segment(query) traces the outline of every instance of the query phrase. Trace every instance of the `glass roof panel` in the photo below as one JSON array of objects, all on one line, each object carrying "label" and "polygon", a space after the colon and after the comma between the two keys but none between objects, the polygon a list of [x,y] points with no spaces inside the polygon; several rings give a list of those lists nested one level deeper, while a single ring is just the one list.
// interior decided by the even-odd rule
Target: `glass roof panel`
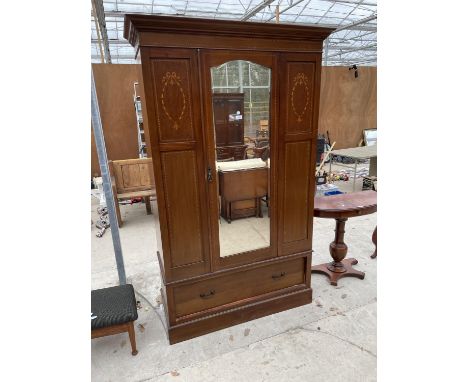
[{"label": "glass roof panel", "polygon": [[[276,23],[276,11],[279,11],[279,23],[296,23],[308,25],[320,25],[342,29],[331,34],[328,40],[324,42],[323,55],[323,64],[348,66],[354,64],[377,66],[377,0],[371,0],[220,0],[103,0],[107,38],[112,63],[136,63],[134,50],[123,37],[123,17],[125,13],[133,13],[167,15],[175,15],[213,19],[232,19],[239,20],[246,15],[250,16],[248,21]],[[91,10],[91,37],[92,41],[91,54],[92,62],[101,62],[99,43],[104,44],[98,38],[95,28],[94,18]]]}]

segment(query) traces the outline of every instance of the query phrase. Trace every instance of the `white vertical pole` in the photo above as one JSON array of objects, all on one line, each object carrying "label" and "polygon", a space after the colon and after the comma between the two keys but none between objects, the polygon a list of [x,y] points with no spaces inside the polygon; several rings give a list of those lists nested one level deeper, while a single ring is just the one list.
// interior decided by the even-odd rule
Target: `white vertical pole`
[{"label": "white vertical pole", "polygon": [[104,137],[102,127],[100,114],[93,72],[91,69],[91,100],[92,122],[96,146],[103,183],[103,187],[108,211],[111,231],[114,250],[120,285],[126,284],[126,276],[118,225],[113,196],[109,171]]}]

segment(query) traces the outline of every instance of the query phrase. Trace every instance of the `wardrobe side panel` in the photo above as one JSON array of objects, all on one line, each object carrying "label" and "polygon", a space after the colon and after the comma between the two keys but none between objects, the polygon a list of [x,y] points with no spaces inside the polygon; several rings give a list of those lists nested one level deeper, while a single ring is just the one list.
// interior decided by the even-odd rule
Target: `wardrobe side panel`
[{"label": "wardrobe side panel", "polygon": [[318,125],[318,108],[320,84],[321,54],[307,54],[283,53],[280,59],[281,86],[280,97],[280,116],[282,128],[279,135],[279,158],[280,165],[278,182],[280,203],[278,235],[279,241],[279,255],[284,255],[311,250],[312,241],[313,201],[315,189],[315,160]]},{"label": "wardrobe side panel", "polygon": [[142,50],[142,60],[145,74],[150,77],[150,85],[145,87],[148,114],[151,145],[156,183],[166,281],[172,281],[210,272],[206,191],[206,171],[203,151],[202,126],[200,105],[197,51],[193,49],[146,49]]}]

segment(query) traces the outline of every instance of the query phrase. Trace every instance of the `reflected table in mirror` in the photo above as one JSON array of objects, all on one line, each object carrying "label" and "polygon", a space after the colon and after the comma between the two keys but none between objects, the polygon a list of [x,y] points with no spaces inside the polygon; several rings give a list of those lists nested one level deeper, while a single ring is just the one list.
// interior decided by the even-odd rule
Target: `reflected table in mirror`
[{"label": "reflected table in mirror", "polygon": [[359,262],[354,258],[345,259],[348,248],[344,241],[345,228],[345,224],[348,218],[370,214],[377,211],[377,192],[370,190],[354,193],[337,195],[320,197],[316,197],[314,201],[314,217],[325,218],[332,218],[336,220],[335,237],[330,244],[329,248],[333,261],[329,263],[317,265],[311,267],[311,272],[324,274],[328,276],[330,280],[330,284],[336,286],[339,279],[343,277],[356,277],[364,280],[365,273],[357,270],[351,267]]},{"label": "reflected table in mirror", "polygon": [[258,158],[246,160],[225,162],[217,162],[220,202],[220,256],[224,257],[269,246],[270,236],[270,223],[268,207],[266,203],[268,192],[268,170],[267,163]]}]

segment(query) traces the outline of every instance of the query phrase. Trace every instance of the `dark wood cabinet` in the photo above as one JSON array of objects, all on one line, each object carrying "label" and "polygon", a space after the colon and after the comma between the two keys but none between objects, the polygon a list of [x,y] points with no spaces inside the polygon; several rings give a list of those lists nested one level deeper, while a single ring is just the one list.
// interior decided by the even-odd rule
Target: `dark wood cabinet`
[{"label": "dark wood cabinet", "polygon": [[[124,34],[140,55],[143,76],[144,96],[156,189],[159,221],[157,225],[157,250],[163,281],[162,291],[167,322],[168,337],[171,344],[263,316],[309,303],[313,300],[310,279],[314,190],[314,171],[320,91],[321,56],[323,42],[332,29],[305,26],[126,14]],[[244,100],[240,95],[212,93],[210,69],[232,60],[246,60],[269,68],[271,72],[269,124],[270,166],[268,170],[269,246],[225,257],[220,256],[220,216],[219,177],[216,171],[217,148],[243,146],[244,119],[229,121],[229,114],[244,115]],[[264,181],[257,192],[265,193]],[[220,121],[227,111],[228,121]]]},{"label": "dark wood cabinet", "polygon": [[213,105],[213,112],[217,147],[228,146],[244,145],[244,93],[212,93]]}]

